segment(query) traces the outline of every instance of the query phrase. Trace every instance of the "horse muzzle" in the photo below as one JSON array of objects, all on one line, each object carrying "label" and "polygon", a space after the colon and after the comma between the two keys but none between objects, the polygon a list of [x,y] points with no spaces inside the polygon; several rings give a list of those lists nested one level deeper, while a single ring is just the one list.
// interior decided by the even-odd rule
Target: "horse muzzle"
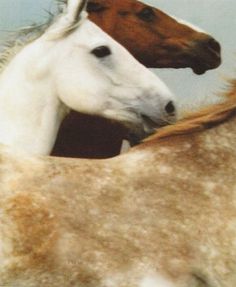
[{"label": "horse muzzle", "polygon": [[144,105],[141,112],[137,114],[137,119],[138,117],[139,121],[137,125],[130,125],[128,128],[128,132],[126,138],[130,143],[132,147],[133,146],[139,143],[146,137],[149,136],[155,132],[158,128],[175,123],[177,119],[177,112],[175,103],[171,100],[172,101],[167,102],[160,114],[160,110],[155,112],[154,108],[145,109]]},{"label": "horse muzzle", "polygon": [[177,68],[191,68],[195,74],[201,75],[202,74],[209,70],[215,69],[220,66],[221,62],[221,47],[219,43],[215,39],[208,35],[201,33],[201,37],[192,40],[187,42],[176,42],[175,45],[171,42],[167,45],[162,48],[166,51],[165,52],[162,57],[159,58],[155,64],[149,66],[164,68],[162,67]]},{"label": "horse muzzle", "polygon": [[195,73],[199,75],[203,74],[208,70],[214,69],[220,66],[221,62],[221,47],[219,43],[213,38],[208,36],[205,36],[200,42],[200,40],[195,42],[192,48],[193,49],[195,50],[195,54],[190,56],[191,63],[192,61],[191,67],[194,72]]}]

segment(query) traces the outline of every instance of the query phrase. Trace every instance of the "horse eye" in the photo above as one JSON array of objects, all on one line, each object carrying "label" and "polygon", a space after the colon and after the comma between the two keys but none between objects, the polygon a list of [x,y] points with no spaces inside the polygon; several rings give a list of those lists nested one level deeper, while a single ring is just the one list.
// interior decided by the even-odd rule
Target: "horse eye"
[{"label": "horse eye", "polygon": [[100,46],[96,48],[91,51],[91,53],[97,57],[98,58],[103,58],[108,56],[111,55],[111,51],[109,47],[105,46]]},{"label": "horse eye", "polygon": [[96,13],[102,12],[108,8],[106,7],[101,4],[96,2],[90,1],[89,3],[88,1],[87,8],[87,12],[89,13],[94,12],[98,12]]},{"label": "horse eye", "polygon": [[155,18],[155,14],[152,8],[148,7],[146,7],[140,11],[137,15],[138,17],[144,21],[148,22],[152,22]]}]

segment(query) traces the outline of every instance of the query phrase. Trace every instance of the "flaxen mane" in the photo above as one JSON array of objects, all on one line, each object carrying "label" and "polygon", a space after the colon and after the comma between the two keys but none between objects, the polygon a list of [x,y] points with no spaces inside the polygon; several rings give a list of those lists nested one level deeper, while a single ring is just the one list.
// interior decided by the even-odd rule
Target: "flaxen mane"
[{"label": "flaxen mane", "polygon": [[226,99],[224,102],[210,106],[211,107],[204,108],[199,111],[189,115],[174,125],[170,125],[162,128],[157,131],[157,133],[147,138],[144,142],[157,141],[160,139],[166,138],[179,135],[189,134],[211,128],[224,122],[228,120],[232,117],[236,116],[236,80],[230,80],[229,83],[230,87],[228,91],[223,95]]}]

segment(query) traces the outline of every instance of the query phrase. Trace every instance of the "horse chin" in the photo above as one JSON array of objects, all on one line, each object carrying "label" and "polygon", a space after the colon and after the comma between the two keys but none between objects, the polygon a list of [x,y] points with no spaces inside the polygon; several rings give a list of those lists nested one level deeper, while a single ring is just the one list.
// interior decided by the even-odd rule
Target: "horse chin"
[{"label": "horse chin", "polygon": [[196,65],[192,66],[192,70],[195,74],[200,75],[202,75],[206,73],[207,71],[215,69],[219,67],[220,63],[210,65],[212,64],[209,65],[205,64],[206,65]]},{"label": "horse chin", "polygon": [[129,141],[131,147],[132,147],[139,144],[147,137],[151,135],[157,131],[157,129],[167,125],[173,124],[177,121],[177,116],[173,116],[165,119],[154,120],[151,118],[145,115],[141,115],[142,120],[142,124],[135,125],[135,124],[126,125],[126,133],[123,139]]},{"label": "horse chin", "polygon": [[[145,132],[144,128],[142,126],[142,128],[132,125],[126,125],[125,128],[126,130],[124,134],[123,135],[122,140],[123,140],[120,150],[121,148],[121,152],[124,150],[123,145],[124,144],[125,146],[127,145],[126,143],[128,142],[130,147],[132,147],[141,143],[142,140],[149,135],[151,135],[154,131],[149,133]],[[124,143],[125,142],[125,145]]]},{"label": "horse chin", "polygon": [[155,128],[154,126],[150,127],[151,126],[144,125],[142,129],[134,129],[130,130],[124,138],[125,141],[126,139],[129,143],[131,147],[135,146],[139,144],[147,137],[153,134],[160,126],[155,125]]},{"label": "horse chin", "polygon": [[198,51],[193,55],[189,51],[181,53],[180,53],[171,60],[173,61],[169,61],[168,62],[166,58],[162,63],[158,62],[157,65],[159,67],[166,67],[178,69],[189,68],[191,68],[194,73],[198,75],[202,75],[206,73],[208,70],[212,70],[218,68],[221,64],[222,61],[220,52],[215,52],[210,50],[206,51]]},{"label": "horse chin", "polygon": [[[214,66],[201,65],[192,60],[190,60],[186,62],[185,61],[181,62],[165,62],[164,64],[159,62],[156,62],[156,66],[155,67],[161,68],[165,67],[163,68],[182,69],[189,68],[197,75],[201,75],[207,72],[208,70],[217,68],[218,66],[214,65]],[[153,66],[154,68],[154,65]]]},{"label": "horse chin", "polygon": [[207,69],[206,69],[202,67],[196,67],[192,68],[192,70],[195,74],[200,75],[202,75],[206,73]]},{"label": "horse chin", "polygon": [[221,64],[221,58],[220,54],[214,54],[214,58],[213,56],[207,58],[207,56],[201,58],[203,59],[199,60],[201,59],[194,59],[193,58],[191,67],[194,73],[198,75],[202,75],[203,74],[207,72],[205,71],[212,70],[218,68]]}]

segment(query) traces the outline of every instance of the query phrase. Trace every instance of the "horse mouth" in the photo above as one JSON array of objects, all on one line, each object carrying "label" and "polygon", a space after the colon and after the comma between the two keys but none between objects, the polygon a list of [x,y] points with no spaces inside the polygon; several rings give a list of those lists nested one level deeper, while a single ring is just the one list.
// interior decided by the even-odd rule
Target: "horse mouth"
[{"label": "horse mouth", "polygon": [[177,60],[173,61],[165,61],[164,64],[159,62],[159,59],[156,63],[156,67],[163,68],[174,68],[176,69],[191,68],[194,73],[198,75],[201,75],[205,73],[209,70],[212,70],[218,68],[221,64],[221,54],[219,53],[214,52],[207,54],[209,53],[201,53],[199,52],[192,55],[185,53]]},{"label": "horse mouth", "polygon": [[221,55],[221,47],[219,43],[212,38],[210,38],[205,42],[195,42],[190,45],[187,45],[185,49],[177,52],[175,56],[173,61],[169,63],[165,63],[167,67],[182,68],[191,68],[194,73],[198,75],[203,75],[206,71],[218,68],[221,64],[222,60]]},{"label": "horse mouth", "polygon": [[158,122],[153,120],[149,117],[145,115],[141,115],[142,121],[143,123],[142,128],[130,129],[128,131],[125,137],[123,138],[128,141],[129,141],[131,147],[132,147],[139,144],[147,137],[151,135],[156,132],[159,128],[172,124],[176,122],[176,118],[175,118],[171,120],[164,120],[160,119]]},{"label": "horse mouth", "polygon": [[221,55],[218,53],[214,53],[211,57],[207,57],[207,56],[201,58],[199,57],[192,60],[193,62],[192,66],[191,67],[194,73],[198,75],[201,75],[205,73],[206,71],[218,68],[221,64]]},{"label": "horse mouth", "polygon": [[194,73],[198,75],[204,74],[207,70],[210,70],[218,68],[221,64],[221,47],[219,43],[213,39],[210,39],[209,44],[204,46],[205,45],[196,45],[194,55],[191,57],[190,55],[190,61],[192,61],[192,63],[191,67]]}]

